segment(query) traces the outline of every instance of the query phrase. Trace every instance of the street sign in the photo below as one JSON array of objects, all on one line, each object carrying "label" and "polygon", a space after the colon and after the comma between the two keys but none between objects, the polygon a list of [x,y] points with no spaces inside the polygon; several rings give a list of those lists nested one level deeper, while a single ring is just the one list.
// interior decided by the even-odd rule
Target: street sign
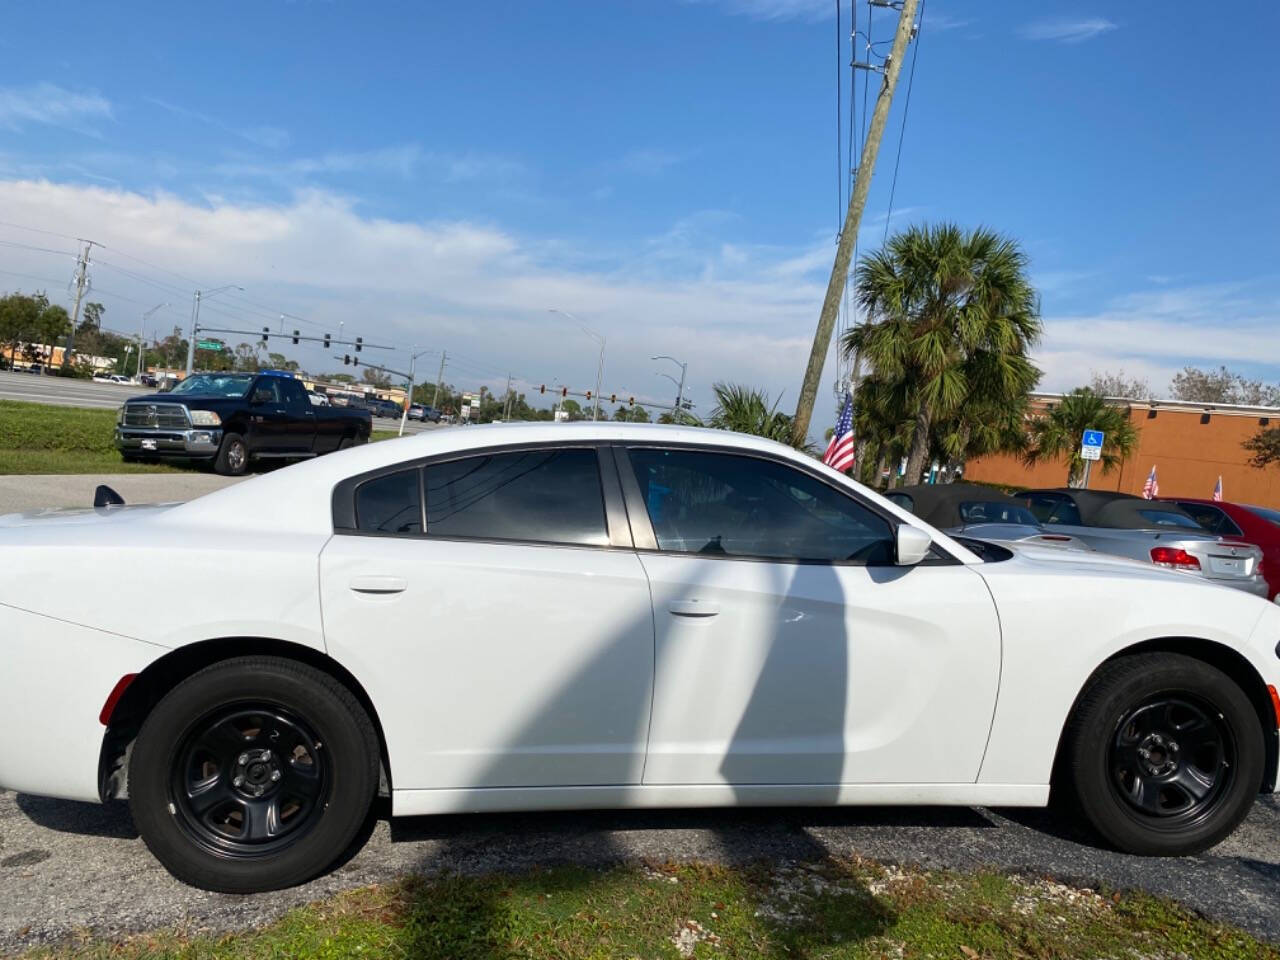
[{"label": "street sign", "polygon": [[218,351],[223,350],[225,345],[220,341],[216,340],[210,340],[202,339],[197,341],[196,347],[201,350]]},{"label": "street sign", "polygon": [[1084,430],[1081,448],[1081,458],[1085,460],[1100,460],[1105,435],[1102,431],[1092,430]]}]

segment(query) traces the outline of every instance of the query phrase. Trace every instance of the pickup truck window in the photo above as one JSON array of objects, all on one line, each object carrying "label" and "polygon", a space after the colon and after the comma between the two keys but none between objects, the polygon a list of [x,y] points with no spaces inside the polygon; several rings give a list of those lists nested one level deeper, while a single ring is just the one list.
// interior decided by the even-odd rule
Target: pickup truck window
[{"label": "pickup truck window", "polygon": [[302,385],[294,380],[282,379],[279,384],[280,389],[283,394],[285,405],[290,412],[298,414],[305,414],[310,408],[310,402]]},{"label": "pickup truck window", "polygon": [[175,395],[210,396],[226,398],[241,398],[246,395],[254,379],[253,375],[239,374],[198,374],[190,376],[172,388],[170,392]]}]

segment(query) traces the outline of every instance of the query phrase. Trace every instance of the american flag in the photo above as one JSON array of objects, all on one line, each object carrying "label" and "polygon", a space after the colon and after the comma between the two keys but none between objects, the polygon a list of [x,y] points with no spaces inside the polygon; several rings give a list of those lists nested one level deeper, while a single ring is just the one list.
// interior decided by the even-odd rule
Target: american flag
[{"label": "american flag", "polygon": [[823,462],[837,470],[843,472],[853,466],[855,457],[854,452],[854,439],[852,421],[852,408],[851,395],[846,394],[846,399],[830,442],[823,457]]},{"label": "american flag", "polygon": [[1150,500],[1157,496],[1159,492],[1157,477],[1156,467],[1154,464],[1144,484],[1142,492],[1143,498]]},{"label": "american flag", "polygon": [[1221,502],[1223,498],[1222,479],[1220,474],[1212,493],[1212,502]]}]

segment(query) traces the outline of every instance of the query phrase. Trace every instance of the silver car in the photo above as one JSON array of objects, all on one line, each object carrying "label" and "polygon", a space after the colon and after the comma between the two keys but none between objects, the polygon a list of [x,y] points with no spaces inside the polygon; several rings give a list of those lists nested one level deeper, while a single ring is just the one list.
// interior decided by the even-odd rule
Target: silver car
[{"label": "silver car", "polygon": [[884,496],[948,534],[1002,544],[1024,544],[1091,550],[1089,546],[1073,536],[1044,528],[1025,505],[997,489],[977,484],[959,482],[943,484],[914,485],[888,491]]},{"label": "silver car", "polygon": [[1203,530],[1190,515],[1172,503],[1146,500],[1129,494],[1068,488],[1045,490],[1028,490],[1016,494],[1047,530],[1073,536],[1099,551],[1151,563],[1267,598],[1268,588],[1262,573],[1262,551],[1254,545],[1226,541]]}]

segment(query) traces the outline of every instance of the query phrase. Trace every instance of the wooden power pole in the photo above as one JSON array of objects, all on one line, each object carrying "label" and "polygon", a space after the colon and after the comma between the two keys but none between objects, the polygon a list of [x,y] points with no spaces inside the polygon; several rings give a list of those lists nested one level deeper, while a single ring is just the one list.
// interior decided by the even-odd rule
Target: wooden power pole
[{"label": "wooden power pole", "polygon": [[884,67],[883,83],[877,98],[857,170],[855,185],[850,197],[842,231],[839,238],[836,255],[799,397],[792,429],[793,442],[800,444],[806,440],[820,380],[847,278],[854,244],[859,230],[880,145],[887,122],[894,92],[907,47],[911,39],[919,0],[902,0],[901,12],[890,55]]},{"label": "wooden power pole", "polygon": [[[82,299],[89,286],[87,271],[90,262],[89,257],[94,242],[85,240],[84,252],[78,257],[75,281],[75,297],[71,328],[64,341],[64,350],[61,367],[69,367],[74,349],[74,341],[75,331],[79,321]],[[50,362],[53,356],[53,346],[50,345]]]}]

